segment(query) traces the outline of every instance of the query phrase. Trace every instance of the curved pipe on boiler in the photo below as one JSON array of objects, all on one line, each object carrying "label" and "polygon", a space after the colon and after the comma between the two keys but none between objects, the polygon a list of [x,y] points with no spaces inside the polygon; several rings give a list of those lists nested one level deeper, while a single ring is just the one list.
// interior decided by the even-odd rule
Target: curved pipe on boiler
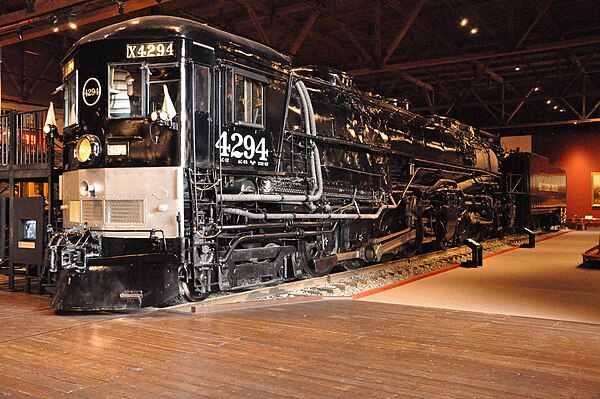
[{"label": "curved pipe on boiler", "polygon": [[[236,202],[240,201],[249,202],[314,202],[321,199],[323,192],[323,183],[320,159],[318,149],[315,143],[311,141],[310,152],[310,158],[311,176],[316,182],[316,189],[311,189],[312,193],[305,195],[262,194],[219,194],[218,199],[224,202]],[[295,85],[299,93],[301,101],[303,106],[305,125],[310,135],[315,137],[317,134],[314,112],[308,91],[302,81],[298,80]]]}]

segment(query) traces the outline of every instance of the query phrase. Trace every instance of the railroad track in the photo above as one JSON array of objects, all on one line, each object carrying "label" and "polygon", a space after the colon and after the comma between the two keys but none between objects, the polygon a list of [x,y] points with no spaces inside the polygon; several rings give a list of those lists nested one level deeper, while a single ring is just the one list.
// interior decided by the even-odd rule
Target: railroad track
[{"label": "railroad track", "polygon": [[[472,253],[471,249],[466,246],[462,246],[423,254],[409,258],[396,260],[358,269],[340,272],[321,277],[305,279],[270,287],[265,287],[250,291],[235,293],[220,293],[201,302],[178,305],[168,309],[186,312],[196,312],[211,306],[237,303],[308,297],[349,297],[385,286],[410,279],[458,264],[471,259]],[[512,248],[528,242],[528,236],[524,234],[516,234],[501,238],[488,240],[481,243],[484,256]],[[552,236],[557,233],[538,234],[538,239]]]}]

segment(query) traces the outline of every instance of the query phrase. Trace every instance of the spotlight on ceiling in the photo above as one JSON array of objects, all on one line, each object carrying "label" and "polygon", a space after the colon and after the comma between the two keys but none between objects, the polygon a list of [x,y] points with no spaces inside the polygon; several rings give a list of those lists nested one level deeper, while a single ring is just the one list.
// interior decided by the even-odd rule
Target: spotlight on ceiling
[{"label": "spotlight on ceiling", "polygon": [[117,1],[118,13],[121,15],[123,15],[125,10],[125,1],[121,0],[119,0]]},{"label": "spotlight on ceiling", "polygon": [[17,31],[17,35],[19,39],[19,40],[23,40],[25,31],[33,28],[33,26],[29,24],[27,24],[19,27]]},{"label": "spotlight on ceiling", "polygon": [[537,86],[535,87],[534,88],[533,90],[536,92],[539,91],[539,87]]},{"label": "spotlight on ceiling", "polygon": [[472,35],[476,35],[478,32],[479,31],[477,27],[473,27],[470,31],[470,32]]},{"label": "spotlight on ceiling", "polygon": [[515,67],[515,71],[520,71],[520,67],[516,66],[518,67]]},{"label": "spotlight on ceiling", "polygon": [[460,26],[463,27],[467,26],[469,22],[470,21],[466,18],[462,18],[460,22]]},{"label": "spotlight on ceiling", "polygon": [[74,13],[70,13],[68,17],[68,24],[69,28],[73,29],[73,30],[77,29],[76,16]]},{"label": "spotlight on ceiling", "polygon": [[52,28],[53,32],[58,32],[59,28],[58,26],[59,24],[59,20],[57,16],[55,15],[51,15],[49,18],[49,22]]},{"label": "spotlight on ceiling", "polygon": [[548,99],[546,102],[546,104],[551,104],[552,102],[552,100]]}]

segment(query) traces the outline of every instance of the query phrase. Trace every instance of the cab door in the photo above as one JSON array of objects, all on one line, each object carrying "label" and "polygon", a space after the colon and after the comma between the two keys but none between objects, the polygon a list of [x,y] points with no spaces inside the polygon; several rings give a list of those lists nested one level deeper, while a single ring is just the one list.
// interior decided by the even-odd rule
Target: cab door
[{"label": "cab door", "polygon": [[192,141],[195,154],[196,167],[209,167],[214,147],[210,144],[215,142],[213,131],[213,120],[212,116],[214,108],[213,73],[212,68],[208,65],[198,63],[194,63],[192,72],[193,76],[193,133]]},{"label": "cab door", "polygon": [[[265,100],[268,92],[271,96],[271,101],[276,99],[275,90],[271,88],[269,79],[265,75],[242,68],[224,65],[220,70],[220,85],[221,105],[218,124],[220,130],[218,140],[215,145],[218,152],[217,158],[220,165],[226,169],[242,171],[269,171],[273,169],[273,149],[274,137],[279,135],[279,131],[274,128],[271,123],[272,119],[267,117],[267,111],[278,112],[283,116],[283,108],[266,107]],[[282,127],[278,124],[277,129]]]}]

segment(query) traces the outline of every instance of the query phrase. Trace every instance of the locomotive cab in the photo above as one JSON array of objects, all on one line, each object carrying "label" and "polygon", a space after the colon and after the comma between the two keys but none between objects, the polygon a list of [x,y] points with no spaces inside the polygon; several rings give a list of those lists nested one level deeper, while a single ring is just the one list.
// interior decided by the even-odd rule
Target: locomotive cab
[{"label": "locomotive cab", "polygon": [[[151,17],[131,20],[88,35],[75,44],[63,62],[65,170],[61,178],[60,197],[62,201],[63,227],[50,241],[50,268],[61,275],[53,305],[58,309],[87,310],[125,308],[159,304],[179,294],[179,281],[190,258],[185,237],[210,229],[211,222],[190,205],[197,193],[191,186],[202,186],[202,180],[213,179],[206,170],[244,169],[269,170],[274,169],[273,152],[276,131],[281,127],[285,103],[285,66],[290,60],[263,46],[257,47],[254,55],[240,51],[233,36],[199,24],[173,17]],[[265,95],[281,103],[280,109],[265,108]],[[269,88],[270,76],[276,76],[276,82]],[[245,58],[246,68],[236,64]],[[263,67],[277,64],[280,69]],[[81,286],[88,287],[84,296]]]}]

